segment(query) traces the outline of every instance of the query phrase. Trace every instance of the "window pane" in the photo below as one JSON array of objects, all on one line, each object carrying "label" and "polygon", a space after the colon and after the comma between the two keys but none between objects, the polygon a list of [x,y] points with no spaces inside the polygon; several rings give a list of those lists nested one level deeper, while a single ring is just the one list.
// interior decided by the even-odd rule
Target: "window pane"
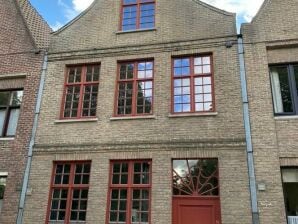
[{"label": "window pane", "polygon": [[296,81],[295,85],[296,83],[297,96],[298,94],[298,66],[294,66],[294,71],[295,83]]},{"label": "window pane", "polygon": [[282,113],[293,112],[293,108],[292,99],[289,80],[288,75],[288,71],[287,67],[274,67],[270,69],[271,76],[272,90],[274,105],[275,113]]},{"label": "window pane", "polygon": [[0,176],[0,215],[1,213],[2,205],[4,197],[4,193],[6,184],[6,177],[2,176]]},{"label": "window pane", "polygon": [[20,109],[14,109],[10,110],[10,112],[9,121],[7,131],[7,136],[14,136],[16,132],[17,125],[20,112]]},{"label": "window pane", "polygon": [[10,104],[10,92],[0,92],[0,106],[6,106]]},{"label": "window pane", "polygon": [[4,125],[5,118],[6,114],[6,110],[0,110],[0,136],[2,136]]},{"label": "window pane", "polygon": [[20,91],[16,91],[12,92],[12,96],[11,103],[12,106],[20,106],[22,101],[23,93],[23,92],[21,89]]},{"label": "window pane", "polygon": [[202,197],[211,195],[216,196],[219,194],[218,173],[218,167],[217,163],[218,163],[216,159],[193,159],[189,160],[173,160],[173,195],[187,195],[189,196],[198,195]]}]

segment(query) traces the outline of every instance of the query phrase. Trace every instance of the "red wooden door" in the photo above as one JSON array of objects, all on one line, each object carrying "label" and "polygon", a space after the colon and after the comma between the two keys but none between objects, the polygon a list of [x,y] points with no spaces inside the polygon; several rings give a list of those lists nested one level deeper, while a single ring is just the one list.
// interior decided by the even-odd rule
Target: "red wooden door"
[{"label": "red wooden door", "polygon": [[220,215],[220,202],[218,197],[173,197],[173,224],[221,224]]}]

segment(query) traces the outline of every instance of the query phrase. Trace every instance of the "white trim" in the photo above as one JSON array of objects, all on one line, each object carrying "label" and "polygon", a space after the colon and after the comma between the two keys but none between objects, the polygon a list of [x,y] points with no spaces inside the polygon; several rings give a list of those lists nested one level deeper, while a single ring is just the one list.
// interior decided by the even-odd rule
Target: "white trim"
[{"label": "white trim", "polygon": [[132,120],[147,119],[156,119],[156,116],[154,115],[150,115],[146,116],[132,116],[124,117],[126,116],[119,117],[121,116],[117,117],[112,117],[111,116],[110,121],[123,120]]},{"label": "white trim", "polygon": [[277,120],[293,120],[298,119],[298,115],[288,115],[286,116],[275,116],[274,119]]},{"label": "white trim", "polygon": [[218,112],[208,112],[204,113],[185,113],[177,114],[179,113],[175,114],[169,114],[168,117],[171,118],[186,117],[193,117],[208,116],[214,116],[218,115]]},{"label": "white trim", "polygon": [[8,172],[0,172],[0,176],[8,176]]},{"label": "white trim", "polygon": [[12,141],[16,138],[13,137],[9,137],[5,138],[6,137],[2,137],[1,136],[0,141]]},{"label": "white trim", "polygon": [[98,118],[86,118],[84,119],[66,119],[56,120],[55,119],[54,124],[65,123],[70,123],[85,122],[97,122],[98,120]]}]

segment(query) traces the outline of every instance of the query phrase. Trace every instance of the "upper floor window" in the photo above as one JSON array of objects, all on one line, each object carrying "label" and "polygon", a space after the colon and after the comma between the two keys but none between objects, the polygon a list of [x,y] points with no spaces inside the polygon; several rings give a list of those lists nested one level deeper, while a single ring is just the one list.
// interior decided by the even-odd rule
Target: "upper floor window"
[{"label": "upper floor window", "polygon": [[204,112],[210,112],[215,110],[214,101],[213,80],[212,57],[211,55],[204,55],[202,56],[181,57],[173,59],[172,78],[173,85],[172,96],[172,112],[175,113]]},{"label": "upper floor window", "polygon": [[298,65],[282,65],[280,66],[271,66],[270,69],[271,84],[275,115],[298,115]]},{"label": "upper floor window", "polygon": [[150,219],[151,179],[151,161],[113,161],[111,165],[110,183],[108,199],[107,218],[107,224],[114,224],[118,223],[125,224],[150,224]]},{"label": "upper floor window", "polygon": [[62,223],[66,224],[75,223],[79,223],[83,224],[86,220],[87,206],[89,186],[91,163],[86,161],[87,162],[63,162],[55,163],[53,171],[50,194],[48,209],[47,219],[46,223],[50,224],[55,223]]},{"label": "upper floor window", "polygon": [[117,88],[116,115],[128,115],[133,116],[137,115],[152,114],[153,106],[152,108],[153,96],[152,97],[153,89],[153,61],[148,60],[148,61],[133,62],[119,63],[119,72],[117,80]]},{"label": "upper floor window", "polygon": [[72,66],[67,69],[63,102],[63,106],[61,114],[61,118],[83,118],[94,117],[96,116],[97,100],[98,89],[100,72],[100,65],[88,65],[86,66]]},{"label": "upper floor window", "polygon": [[4,193],[6,185],[6,182],[7,176],[0,176],[0,213],[1,215],[1,211],[4,197]]},{"label": "upper floor window", "polygon": [[0,136],[3,137],[11,137],[15,136],[18,120],[20,113],[20,108],[22,101],[23,94],[23,90],[15,90],[13,91],[4,91],[0,92],[0,132],[1,130]]},{"label": "upper floor window", "polygon": [[122,20],[121,25],[122,31],[134,30],[143,29],[147,29],[154,28],[155,24],[155,0],[122,0],[122,16],[121,14]]}]

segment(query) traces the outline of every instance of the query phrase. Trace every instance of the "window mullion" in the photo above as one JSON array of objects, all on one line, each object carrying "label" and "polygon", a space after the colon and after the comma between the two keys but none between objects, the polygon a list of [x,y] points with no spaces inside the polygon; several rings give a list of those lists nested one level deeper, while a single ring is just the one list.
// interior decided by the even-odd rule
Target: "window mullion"
[{"label": "window mullion", "polygon": [[68,190],[67,201],[66,206],[67,204],[66,208],[65,219],[65,224],[69,224],[70,220],[71,208],[72,201],[73,187],[74,174],[74,170],[75,164],[71,164],[70,175],[69,180],[69,184],[67,188]]},{"label": "window mullion", "polygon": [[137,12],[136,25],[136,29],[139,29],[140,27],[140,15],[141,11],[140,13],[141,9],[141,4],[139,1],[137,4]]},{"label": "window mullion", "polygon": [[134,162],[130,161],[129,163],[128,172],[128,177],[127,194],[127,217],[128,221],[127,224],[131,224],[131,215],[132,199],[132,194],[133,178],[133,166]]},{"label": "window mullion", "polygon": [[9,106],[7,106],[5,117],[3,128],[3,132],[2,132],[4,137],[8,136],[7,135],[7,133],[10,117],[11,111],[11,107]]},{"label": "window mullion", "polygon": [[137,103],[136,104],[137,98],[137,93],[138,89],[137,87],[138,77],[137,79],[138,71],[138,63],[136,62],[134,63],[133,76],[133,82],[132,99],[132,112],[131,114],[132,116],[137,115],[136,105]]},{"label": "window mullion", "polygon": [[194,82],[194,59],[192,56],[190,59],[190,74],[191,72],[190,77],[190,96],[191,94],[190,98],[191,102],[190,101],[191,107],[191,112],[195,112],[195,94],[194,94],[195,92],[194,85],[195,87]]},{"label": "window mullion", "polygon": [[293,65],[289,65],[288,67],[288,71],[289,75],[288,75],[290,83],[290,88],[292,95],[292,103],[294,107],[293,107],[295,115],[296,114],[298,114],[298,95],[296,86],[297,84],[295,78],[294,67]]},{"label": "window mullion", "polygon": [[77,117],[80,118],[84,117],[83,116],[82,111],[84,94],[82,93],[84,93],[85,85],[86,76],[87,68],[85,65],[83,68],[82,66],[82,73],[80,87],[80,93],[79,100],[78,109],[78,113]]}]

